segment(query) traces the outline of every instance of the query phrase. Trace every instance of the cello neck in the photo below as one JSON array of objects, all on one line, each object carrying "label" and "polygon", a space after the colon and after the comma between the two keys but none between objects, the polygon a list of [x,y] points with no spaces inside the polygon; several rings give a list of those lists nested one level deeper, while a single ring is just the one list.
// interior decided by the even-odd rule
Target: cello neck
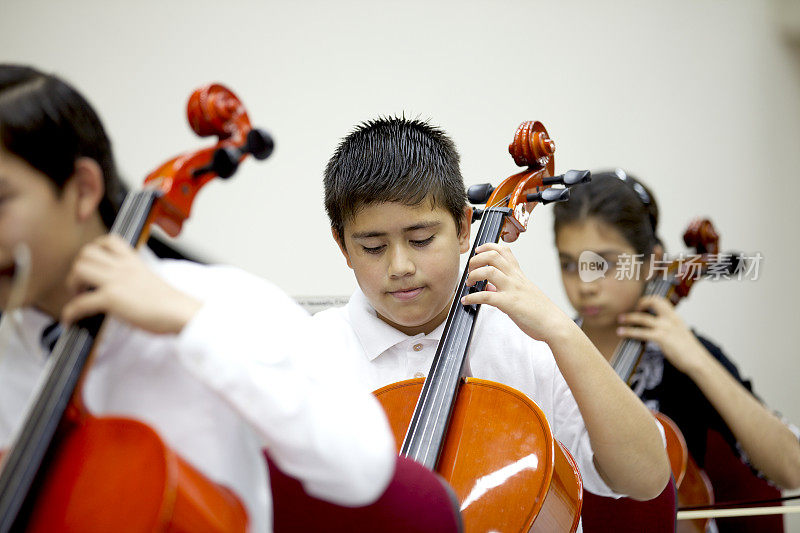
[{"label": "cello neck", "polygon": [[[486,282],[481,282],[475,287],[467,287],[466,282],[469,268],[465,268],[450,309],[441,339],[401,448],[401,455],[411,458],[430,469],[435,470],[447,430],[475,323],[480,306],[463,306],[460,301],[466,294],[483,289]],[[476,247],[489,242],[498,242],[505,222],[510,210],[506,208],[486,208],[469,257],[474,256]]]},{"label": "cello neck", "polygon": [[[640,340],[629,338],[625,338],[618,345],[610,361],[610,363],[619,377],[628,384],[639,362],[644,349],[645,343]],[[647,282],[644,293],[644,296],[656,295],[666,297],[674,287],[671,278],[657,277]]]},{"label": "cello neck", "polygon": [[[17,519],[52,441],[58,426],[75,392],[87,363],[104,318],[101,314],[81,321],[70,327],[61,335],[50,357],[44,380],[34,396],[24,416],[25,421],[13,438],[11,446],[0,464],[0,532],[4,533],[17,524]],[[119,236],[132,245],[138,244],[143,236],[145,227],[155,201],[159,193],[154,190],[144,190],[128,194],[110,232]]]}]

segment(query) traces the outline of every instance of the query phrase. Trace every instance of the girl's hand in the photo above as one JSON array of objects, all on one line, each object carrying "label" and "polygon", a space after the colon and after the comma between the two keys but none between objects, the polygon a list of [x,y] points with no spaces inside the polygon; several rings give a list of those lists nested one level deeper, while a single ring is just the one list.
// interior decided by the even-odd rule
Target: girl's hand
[{"label": "girl's hand", "polygon": [[667,359],[679,370],[688,375],[709,356],[707,351],[675,311],[673,305],[663,297],[657,296],[645,296],[637,303],[637,311],[620,315],[619,323],[624,325],[617,328],[617,334],[622,337],[627,337],[643,341],[649,341],[657,343]]},{"label": "girl's hand", "polygon": [[526,278],[509,247],[501,244],[487,243],[477,248],[476,253],[469,261],[469,273],[467,279],[467,285],[471,286],[482,280],[488,280],[486,290],[466,295],[461,300],[463,305],[486,304],[496,307],[506,314],[528,335],[534,339],[549,342],[557,332],[560,323],[572,323],[568,316],[549,300],[539,288]]},{"label": "girl's hand", "polygon": [[155,333],[179,333],[201,306],[200,302],[172,287],[147,267],[136,251],[118,236],[108,235],[99,238],[81,249],[67,278],[67,287],[76,295],[63,307],[61,320],[69,324],[86,317],[102,313],[112,315],[136,327]]}]

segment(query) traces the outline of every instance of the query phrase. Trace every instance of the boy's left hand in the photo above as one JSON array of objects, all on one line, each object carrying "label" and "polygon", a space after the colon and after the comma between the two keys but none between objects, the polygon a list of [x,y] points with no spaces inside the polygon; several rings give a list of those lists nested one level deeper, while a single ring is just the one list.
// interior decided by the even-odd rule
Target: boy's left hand
[{"label": "boy's left hand", "polygon": [[75,296],[63,307],[61,319],[64,323],[69,324],[86,317],[101,313],[110,314],[139,328],[155,333],[179,333],[201,306],[200,302],[169,285],[146,266],[135,250],[116,235],[106,235],[83,247],[79,253],[67,278],[67,287]]},{"label": "boy's left hand", "polygon": [[647,296],[640,299],[635,312],[620,315],[619,323],[625,325],[617,328],[617,334],[622,337],[627,337],[647,342],[648,341],[657,343],[667,359],[680,371],[687,374],[702,361],[702,357],[706,351],[702,345],[677,313],[671,303],[663,297],[657,296]]},{"label": "boy's left hand", "polygon": [[487,304],[498,308],[510,317],[522,331],[534,339],[548,342],[559,321],[572,322],[563,312],[548,299],[544,293],[525,276],[519,264],[508,246],[495,243],[486,243],[477,248],[475,254],[468,263],[469,272],[466,285],[471,286],[482,280],[488,280],[486,290],[470,294],[461,299],[463,305]]}]

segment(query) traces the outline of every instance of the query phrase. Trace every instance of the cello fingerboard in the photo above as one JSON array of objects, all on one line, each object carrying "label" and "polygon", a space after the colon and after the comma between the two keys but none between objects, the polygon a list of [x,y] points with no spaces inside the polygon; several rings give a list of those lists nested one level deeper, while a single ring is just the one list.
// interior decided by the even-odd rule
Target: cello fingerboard
[{"label": "cello fingerboard", "polygon": [[[455,403],[457,391],[480,305],[464,306],[460,301],[462,297],[472,292],[483,290],[486,282],[481,282],[474,287],[466,286],[468,267],[463,274],[450,309],[442,338],[413,414],[412,419],[401,448],[401,455],[411,458],[432,470],[435,470]],[[473,256],[477,247],[488,242],[498,242],[506,217],[511,211],[507,208],[486,208],[469,258]]]},{"label": "cello fingerboard", "polygon": [[[644,342],[640,340],[627,338],[618,344],[617,348],[611,358],[610,363],[619,377],[628,384],[638,364],[644,350]],[[644,293],[645,296],[658,295],[656,296],[666,297],[674,285],[671,277],[666,279],[657,277],[649,281],[646,286]]]}]

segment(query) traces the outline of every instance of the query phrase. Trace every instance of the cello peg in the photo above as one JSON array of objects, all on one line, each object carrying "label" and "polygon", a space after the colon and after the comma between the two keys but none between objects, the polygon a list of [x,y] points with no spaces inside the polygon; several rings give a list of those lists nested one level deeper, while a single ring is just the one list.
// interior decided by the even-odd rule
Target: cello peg
[{"label": "cello peg", "polygon": [[270,135],[264,130],[254,128],[247,132],[245,143],[241,147],[233,146],[228,146],[219,148],[214,152],[211,162],[207,165],[196,169],[192,172],[195,177],[199,176],[207,172],[212,171],[224,179],[230,178],[237,170],[239,162],[243,155],[248,154],[252,154],[256,159],[263,160],[270,156],[274,148],[274,142]]},{"label": "cello peg", "polygon": [[586,183],[591,181],[591,172],[588,170],[570,170],[561,175],[551,177],[547,177],[542,180],[543,185],[552,185],[557,184],[569,187],[582,183]]},{"label": "cello peg", "polygon": [[223,179],[231,178],[238,168],[240,158],[243,152],[240,149],[232,147],[223,147],[218,149],[214,152],[210,168]]},{"label": "cello peg", "polygon": [[485,204],[488,200],[495,188],[489,183],[483,183],[470,186],[467,191],[467,196],[470,203],[475,204]]},{"label": "cello peg", "polygon": [[475,222],[481,220],[482,216],[483,216],[484,210],[477,208],[472,208],[471,222]]},{"label": "cello peg", "polygon": [[528,202],[538,202],[544,205],[549,203],[565,201],[569,199],[570,193],[568,188],[559,189],[549,188],[537,193],[528,194],[526,198]]},{"label": "cello peg", "polygon": [[254,128],[248,132],[244,151],[253,155],[256,159],[263,160],[270,156],[274,148],[274,142],[271,136],[264,130]]}]

